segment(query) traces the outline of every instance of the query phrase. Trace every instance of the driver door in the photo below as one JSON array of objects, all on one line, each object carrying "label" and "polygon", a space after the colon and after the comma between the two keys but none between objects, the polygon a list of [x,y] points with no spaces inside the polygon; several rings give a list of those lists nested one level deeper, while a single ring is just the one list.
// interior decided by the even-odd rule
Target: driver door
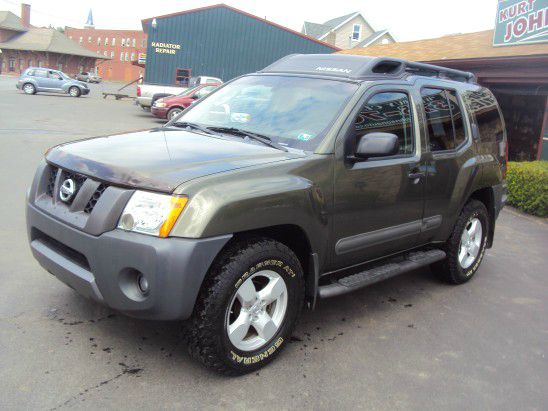
[{"label": "driver door", "polygon": [[[333,270],[368,261],[412,248],[417,245],[422,223],[425,179],[422,165],[420,132],[415,101],[419,101],[413,94],[413,90],[404,86],[374,87],[367,91],[361,101],[354,109],[337,141],[334,183],[334,212],[332,232]],[[373,132],[383,132],[397,135],[399,143],[398,154],[384,157],[361,159],[352,158],[360,137]]]}]

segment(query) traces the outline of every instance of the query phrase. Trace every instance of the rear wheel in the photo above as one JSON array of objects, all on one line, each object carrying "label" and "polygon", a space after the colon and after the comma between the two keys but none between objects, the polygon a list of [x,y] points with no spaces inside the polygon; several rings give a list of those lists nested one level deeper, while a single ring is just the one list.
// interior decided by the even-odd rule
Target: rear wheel
[{"label": "rear wheel", "polygon": [[179,115],[183,110],[183,109],[176,107],[171,109],[170,109],[167,114],[167,119],[170,120]]},{"label": "rear wheel", "polygon": [[34,85],[30,83],[25,83],[22,88],[24,92],[25,93],[31,95],[32,95],[36,93],[36,89]]},{"label": "rear wheel", "polygon": [[73,86],[69,88],[69,95],[73,97],[80,97],[81,93],[80,89],[78,87],[74,86]]},{"label": "rear wheel", "polygon": [[230,246],[218,257],[204,283],[187,331],[190,353],[208,367],[221,373],[233,375],[244,374],[259,369],[275,358],[288,341],[301,310],[304,298],[304,284],[302,268],[295,254],[286,246],[276,241],[264,238],[256,238],[241,241]]},{"label": "rear wheel", "polygon": [[485,251],[487,243],[487,234],[489,230],[489,221],[487,209],[482,202],[475,200],[470,200],[463,209],[455,225],[452,233],[445,245],[445,250],[447,254],[447,258],[443,261],[434,265],[434,270],[438,273],[447,281],[454,284],[460,284],[466,282],[471,279],[478,269],[482,261]]}]

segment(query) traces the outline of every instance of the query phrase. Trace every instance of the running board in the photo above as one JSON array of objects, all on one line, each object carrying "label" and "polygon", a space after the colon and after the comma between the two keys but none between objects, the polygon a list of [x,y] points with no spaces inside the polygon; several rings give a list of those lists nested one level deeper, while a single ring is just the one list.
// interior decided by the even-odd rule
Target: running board
[{"label": "running board", "polygon": [[337,296],[351,292],[361,288],[415,269],[420,268],[444,259],[447,255],[444,251],[437,249],[432,250],[411,252],[403,256],[403,260],[396,262],[391,262],[354,274],[341,278],[330,284],[319,287],[319,298],[328,298]]}]

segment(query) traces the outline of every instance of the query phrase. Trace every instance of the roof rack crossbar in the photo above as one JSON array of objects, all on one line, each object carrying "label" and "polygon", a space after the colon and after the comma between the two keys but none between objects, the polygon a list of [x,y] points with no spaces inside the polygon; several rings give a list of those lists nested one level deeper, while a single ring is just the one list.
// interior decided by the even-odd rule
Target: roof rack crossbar
[{"label": "roof rack crossbar", "polygon": [[473,73],[439,66],[423,63],[412,62],[408,61],[404,61],[404,70],[408,72],[414,73],[418,75],[425,75],[425,73],[431,73],[435,76],[441,78],[447,78],[453,80],[469,83],[475,83],[475,77]]}]

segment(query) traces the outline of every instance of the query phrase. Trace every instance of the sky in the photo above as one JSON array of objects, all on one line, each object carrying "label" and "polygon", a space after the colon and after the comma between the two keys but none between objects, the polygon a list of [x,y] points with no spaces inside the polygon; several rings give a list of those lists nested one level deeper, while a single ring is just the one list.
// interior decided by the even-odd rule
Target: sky
[{"label": "sky", "polygon": [[[343,0],[324,2],[320,0],[223,0],[226,4],[301,32],[303,20],[320,23],[335,17],[359,11],[375,30],[389,29],[397,41],[409,41],[459,33],[475,32],[494,28],[497,0]],[[65,26],[80,27],[84,25],[90,8],[92,9],[96,28],[113,29],[141,29],[141,19],[219,3],[223,1],[171,0],[96,0],[92,1],[70,0],[26,0],[31,6],[31,24],[38,26]],[[0,10],[8,10],[20,15],[20,3],[16,0],[0,0]]]}]

